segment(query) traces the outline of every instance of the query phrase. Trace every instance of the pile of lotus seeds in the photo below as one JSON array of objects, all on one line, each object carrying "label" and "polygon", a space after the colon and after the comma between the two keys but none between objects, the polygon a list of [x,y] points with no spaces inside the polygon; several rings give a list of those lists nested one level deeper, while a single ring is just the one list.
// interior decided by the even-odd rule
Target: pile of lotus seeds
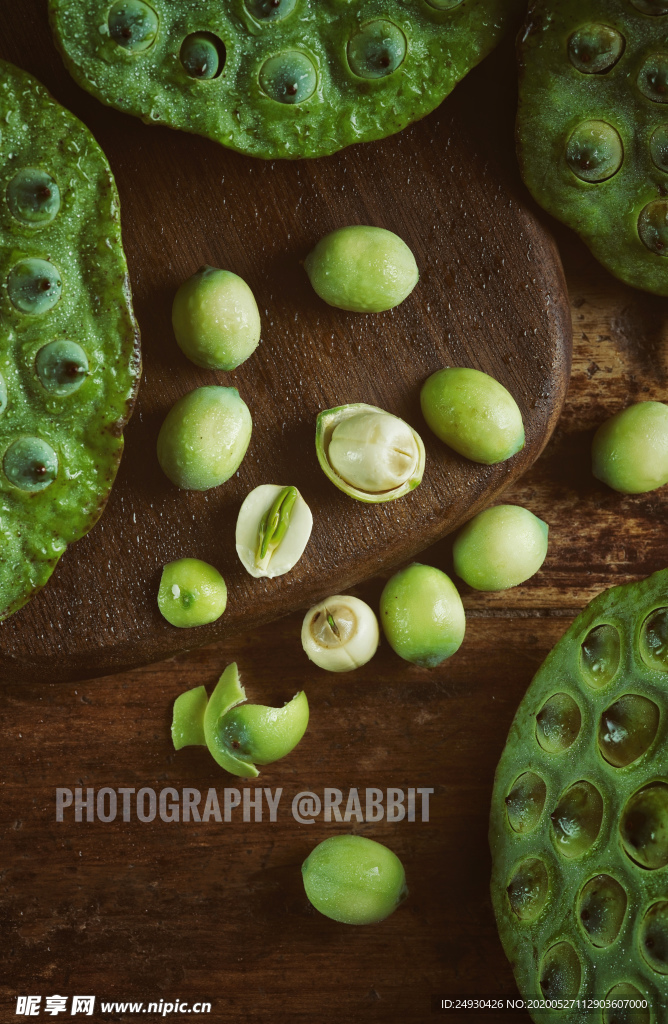
[{"label": "pile of lotus seeds", "polygon": [[51,23],[68,69],[79,84],[106,103],[153,123],[161,123],[203,135],[234,149],[261,157],[312,157],[331,153],[352,143],[386,137],[433,110],[467,72],[487,54],[520,14],[524,0],[366,0],[358,5],[341,0],[205,0],[194,4],[189,0],[91,0],[50,0]]}]

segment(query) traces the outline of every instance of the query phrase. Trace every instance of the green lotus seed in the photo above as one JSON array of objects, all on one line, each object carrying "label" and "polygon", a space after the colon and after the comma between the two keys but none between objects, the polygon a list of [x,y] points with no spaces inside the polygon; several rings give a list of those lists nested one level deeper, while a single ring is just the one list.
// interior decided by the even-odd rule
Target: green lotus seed
[{"label": "green lotus seed", "polygon": [[400,304],[413,290],[419,279],[419,273],[413,254],[405,242],[392,232],[382,228],[358,225],[338,229],[325,236],[308,255],[304,265],[314,290],[329,305],[350,311],[361,312],[379,312],[388,310]]},{"label": "green lotus seed", "polygon": [[485,510],[473,518],[458,534],[453,545],[454,566],[457,574],[470,586],[477,590],[496,591],[507,589],[525,582],[540,569],[547,555],[548,541],[548,525],[524,508],[512,505],[500,505]]},{"label": "green lotus seed", "polygon": [[638,74],[638,86],[643,95],[653,102],[658,103],[668,103],[668,54],[662,53],[656,53],[647,57]]},{"label": "green lotus seed", "polygon": [[535,858],[530,858],[520,864],[515,871],[507,887],[507,895],[512,912],[522,921],[533,921],[539,916],[545,905],[549,892],[549,880],[547,870],[542,860]]},{"label": "green lotus seed", "polygon": [[36,371],[44,389],[52,394],[63,396],[70,394],[79,389],[87,377],[89,368],[87,356],[82,347],[75,342],[64,340],[57,340],[42,347],[37,354],[35,362]]},{"label": "green lotus seed", "polygon": [[260,314],[253,293],[247,284],[234,273],[206,266],[202,268],[182,285],[177,292],[172,309],[172,323],[177,342],[186,356],[198,366],[229,371],[237,367],[251,355],[259,343],[261,330]]},{"label": "green lotus seed", "polygon": [[588,23],[577,29],[570,37],[568,43],[568,52],[570,60],[574,67],[583,74],[601,74],[611,70],[620,58],[624,50],[625,42],[624,37],[615,29],[603,24],[593,23]]},{"label": "green lotus seed", "polygon": [[311,853],[302,864],[302,875],[306,895],[313,906],[324,915],[338,922],[355,925],[379,923],[392,913],[407,896],[407,890],[404,869],[398,857],[385,846],[365,837],[354,835],[337,835],[324,840]]},{"label": "green lotus seed", "polygon": [[393,73],[402,63],[406,54],[406,39],[402,31],[390,21],[378,20],[366,24],[350,39],[347,49],[348,60],[353,73],[361,78],[368,79],[383,78]]},{"label": "green lotus seed", "polygon": [[598,730],[598,744],[602,755],[607,762],[616,767],[621,768],[633,763],[649,749],[656,735],[660,716],[658,707],[654,702],[640,695],[634,694],[627,694],[622,696],[602,714]]},{"label": "green lotus seed", "polygon": [[592,470],[595,477],[615,490],[623,493],[634,494],[648,492],[668,484],[668,407],[661,402],[647,401],[637,403],[616,414],[598,428],[592,443]]},{"label": "green lotus seed", "polygon": [[380,618],[385,636],[395,653],[406,660],[425,668],[435,667],[454,654],[463,642],[465,630],[465,613],[458,591],[448,576],[437,568],[415,563],[394,575],[384,587],[380,601]]},{"label": "green lotus seed", "polygon": [[308,99],[315,91],[317,84],[317,71],[310,57],[300,51],[287,51],[269,58],[261,68],[259,79],[262,89],[271,99],[284,104],[298,104]]},{"label": "green lotus seed", "polygon": [[660,256],[668,256],[668,201],[664,199],[657,199],[646,205],[640,213],[638,223],[638,234],[644,245],[651,251]]},{"label": "green lotus seed", "polygon": [[60,190],[55,180],[45,170],[29,167],[18,171],[9,183],[7,190],[7,198],[10,211],[15,218],[25,224],[36,227],[47,225],[54,220],[60,210]]},{"label": "green lotus seed", "polygon": [[204,32],[199,32],[188,35],[181,46],[180,59],[184,69],[191,78],[202,80],[209,80],[217,77],[221,72],[225,57],[225,50],[223,42],[212,34]]},{"label": "green lotus seed", "polygon": [[296,6],[298,0],[246,0],[246,7],[253,17],[260,21],[277,21],[282,20],[292,13]]},{"label": "green lotus seed", "polygon": [[183,558],[167,564],[163,569],[158,594],[158,607],[164,617],[171,625],[182,628],[199,626],[215,621],[224,613],[227,602],[227,588],[222,576],[215,568],[202,560],[191,558]]},{"label": "green lotus seed", "polygon": [[177,401],[168,414],[160,430],[157,447],[158,459],[164,472],[173,483],[182,489],[205,490],[222,484],[235,473],[242,461],[250,442],[252,423],[250,412],[236,389],[217,386],[205,386],[192,391]]},{"label": "green lotus seed", "polygon": [[282,708],[277,708],[247,704],[233,708],[220,721],[217,734],[219,745],[237,758],[252,764],[266,765],[283,758],[295,748],[302,738],[308,725],[309,711],[306,695],[302,691]]},{"label": "green lotus seed", "polygon": [[45,260],[37,258],[29,258],[21,261],[14,266],[8,275],[7,288],[10,301],[21,312],[34,315],[43,315],[52,309],[60,299],[62,291],[62,284],[59,272],[53,264]]},{"label": "green lotus seed", "polygon": [[431,375],[422,387],[420,398],[423,415],[432,431],[451,448],[475,462],[490,465],[505,461],[523,448],[525,443],[525,432],[521,413],[514,399],[505,387],[488,374],[470,368],[444,368]]},{"label": "green lotus seed", "polygon": [[140,53],[149,49],[153,43],[157,35],[159,24],[157,13],[148,5],[140,0],[120,0],[112,5],[108,18],[109,33],[112,40],[121,47],[133,53]]},{"label": "green lotus seed", "polygon": [[572,172],[580,179],[586,182],[599,183],[611,178],[621,167],[624,155],[622,140],[614,127],[606,122],[595,120],[588,120],[580,123],[569,137],[566,149],[566,160]]},{"label": "green lotus seed", "polygon": [[58,458],[55,451],[48,443],[37,437],[22,437],[9,446],[4,455],[3,466],[5,474],[10,483],[21,490],[32,492],[42,491],[55,480],[58,472]]}]

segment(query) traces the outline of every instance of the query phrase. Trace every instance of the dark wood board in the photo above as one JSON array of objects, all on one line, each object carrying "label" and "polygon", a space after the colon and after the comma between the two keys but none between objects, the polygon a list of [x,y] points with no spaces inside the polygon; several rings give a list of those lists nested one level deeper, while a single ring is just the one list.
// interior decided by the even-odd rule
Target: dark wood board
[{"label": "dark wood board", "polygon": [[[551,240],[508,173],[476,141],[451,104],[397,137],[313,162],[262,162],[235,155],[207,140],[151,126],[102,106],[73,84],[57,56],[45,25],[41,0],[0,7],[0,52],[38,77],[91,128],[108,155],[121,192],[123,229],[146,364],[136,412],[126,434],[126,452],[112,497],[99,525],[65,554],[48,586],[25,608],[0,625],[0,672],[8,679],[73,679],[124,669],[244,631],[352,585],[410,557],[484,507],[536,459],[552,431],[563,402],[570,364],[570,323],[559,260]],[[428,466],[421,487],[402,500],[373,507],[357,503],[335,490],[318,468],[314,443],[315,417],[320,410],[356,400],[378,405],[407,419],[424,436]],[[314,296],[300,262],[318,238],[334,227],[349,223],[375,223],[399,232],[415,252],[423,276],[413,295],[395,311],[363,317],[330,308]],[[237,477],[208,493],[179,492],[161,473],[154,452],[160,424],[176,398],[200,384],[236,385],[254,415],[254,438]],[[431,435],[419,411],[419,387],[429,374],[444,364],[476,366],[501,380],[517,398],[526,420],[527,445],[512,461],[492,468],[478,466],[451,453]],[[263,340],[255,356],[229,375],[201,370],[186,361],[173,340],[169,313],[175,288],[202,263],[228,267],[251,283],[263,316]],[[272,581],[254,580],[243,569],[234,551],[234,526],[241,501],[252,487],[266,482],[297,484],[314,512],[315,528],[304,558],[291,574]],[[220,622],[191,631],[172,628],[157,612],[156,593],[163,564],[181,556],[200,557],[220,568],[229,586],[229,607]]]}]

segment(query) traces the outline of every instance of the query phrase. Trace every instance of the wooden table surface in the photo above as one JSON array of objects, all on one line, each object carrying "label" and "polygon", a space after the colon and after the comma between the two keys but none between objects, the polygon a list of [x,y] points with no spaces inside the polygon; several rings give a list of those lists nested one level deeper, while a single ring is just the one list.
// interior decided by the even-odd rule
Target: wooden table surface
[{"label": "wooden table surface", "polygon": [[[429,1021],[431,996],[514,994],[514,981],[497,936],[489,898],[488,811],[493,775],[513,714],[537,667],[583,605],[602,588],[646,575],[666,564],[667,491],[631,498],[618,496],[593,480],[588,468],[592,430],[608,415],[634,399],[667,399],[668,304],[625,287],[608,276],[571,234],[553,224],[564,259],[575,331],[572,385],[556,432],[539,462],[502,499],[525,505],[550,523],[550,550],[543,570],[524,586],[498,596],[463,592],[468,618],[466,641],[458,654],[435,671],[421,670],[397,659],[385,644],[370,664],[352,674],[332,676],[307,664],[300,648],[298,613],[247,635],[160,664],[91,682],[53,685],[47,678],[0,688],[0,734],[3,753],[0,865],[0,1021],[14,1021],[16,995],[93,994],[105,1000],[211,1000],[209,1020],[226,1022]],[[169,735],[171,704],[180,691],[201,683],[212,685],[230,660],[237,660],[251,700],[280,703],[306,683],[314,723],[293,755],[263,771],[258,783],[284,789],[276,822],[150,822],[76,823],[70,808],[61,824],[55,821],[55,787],[218,788],[234,786],[202,749],[172,751]],[[375,927],[353,928],[331,922],[310,909],[301,886],[299,866],[313,846],[328,835],[352,830],[388,844],[405,863],[411,897],[390,919]],[[325,787],[432,788],[429,822],[297,824],[290,811],[291,798],[302,789],[322,794]],[[510,66],[506,51],[475,73],[451,99],[466,111],[495,92],[495,75]],[[512,103],[502,101],[486,143],[508,161]],[[446,539],[425,553],[422,560],[448,570],[451,546]],[[529,1020],[524,1014],[457,1014],[461,1020]],[[377,578],[357,589],[359,596],[376,604],[383,581]],[[95,1012],[94,1020],[136,1021],[131,1014]]]}]

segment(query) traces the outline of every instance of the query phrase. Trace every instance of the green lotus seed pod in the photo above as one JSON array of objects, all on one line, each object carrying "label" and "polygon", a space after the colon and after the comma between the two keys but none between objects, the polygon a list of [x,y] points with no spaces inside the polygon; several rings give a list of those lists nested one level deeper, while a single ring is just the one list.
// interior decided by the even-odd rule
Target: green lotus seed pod
[{"label": "green lotus seed pod", "polygon": [[224,613],[227,602],[227,588],[222,576],[214,567],[203,561],[192,558],[184,558],[167,564],[163,569],[158,594],[158,606],[163,616],[171,625],[182,628],[199,626],[215,621]]},{"label": "green lotus seed pod", "polygon": [[668,406],[658,402],[648,401],[634,404],[609,419],[598,428],[592,443],[592,470],[595,477],[621,493],[635,494],[651,491],[668,483]]},{"label": "green lotus seed pod", "polygon": [[205,386],[192,391],[177,401],[168,414],[160,430],[157,447],[158,459],[163,470],[172,482],[182,489],[207,490],[223,483],[235,473],[242,461],[250,442],[252,423],[250,412],[236,389],[217,386]]},{"label": "green lotus seed pod", "polygon": [[524,447],[525,435],[522,416],[516,402],[506,388],[488,374],[470,368],[444,368],[431,375],[422,387],[420,398],[423,415],[432,431],[451,448],[475,462],[492,465],[510,458]]},{"label": "green lotus seed pod", "polygon": [[458,591],[448,576],[439,569],[418,563],[414,564],[392,576],[383,589],[380,601],[380,619],[385,636],[393,650],[404,659],[425,668],[435,667],[453,655],[460,647],[465,635],[465,613]]},{"label": "green lotus seed pod", "polygon": [[526,509],[516,505],[500,505],[484,510],[463,527],[455,539],[453,550],[455,572],[470,586],[477,590],[496,591],[507,589],[525,582],[539,570],[546,558],[548,545],[548,525]]},{"label": "green lotus seed pod", "polygon": [[529,1013],[537,1024],[551,1024],[560,1016],[570,1024],[664,1024],[668,994],[668,905],[664,880],[668,865],[668,656],[662,657],[668,626],[668,569],[644,580],[603,592],[580,614],[540,667],[516,713],[495,776],[489,834],[493,867],[491,892],[499,933],[523,999],[579,999],[560,1012],[536,1001]]},{"label": "green lotus seed pod", "polygon": [[405,242],[392,232],[382,228],[357,225],[338,229],[325,236],[308,255],[304,265],[314,290],[328,304],[345,310],[368,313],[388,310],[400,304],[413,290],[419,279],[419,273],[413,254]]},{"label": "green lotus seed pod", "polygon": [[205,687],[201,685],[183,693],[176,699],[174,705],[171,732],[174,748],[178,750],[188,745],[206,745],[204,730],[204,717],[208,701]]},{"label": "green lotus seed pod", "polygon": [[408,894],[403,866],[397,856],[384,845],[359,835],[337,835],[324,840],[311,853],[302,864],[302,876],[306,895],[313,906],[322,914],[338,922],[355,925],[372,924],[382,921],[394,911]]},{"label": "green lotus seed pod", "polygon": [[247,284],[234,273],[206,266],[202,268],[178,289],[173,305],[172,321],[177,343],[186,356],[197,365],[211,369],[230,370],[240,365],[255,351],[260,339],[261,326],[259,312],[254,296]]}]

